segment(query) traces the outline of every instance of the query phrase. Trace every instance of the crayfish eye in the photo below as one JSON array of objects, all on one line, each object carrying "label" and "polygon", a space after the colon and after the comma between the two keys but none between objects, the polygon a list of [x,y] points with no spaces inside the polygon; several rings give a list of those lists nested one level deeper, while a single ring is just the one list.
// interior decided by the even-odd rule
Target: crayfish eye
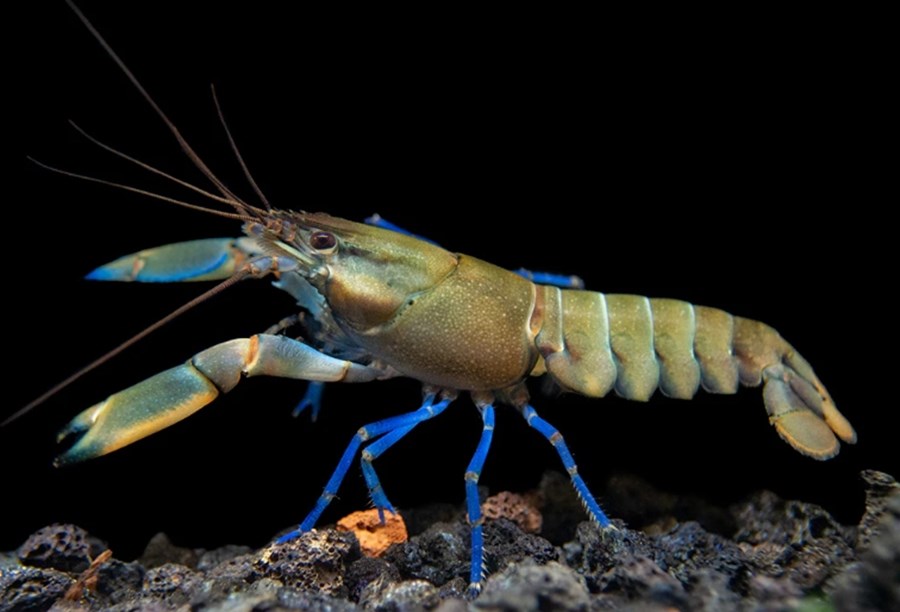
[{"label": "crayfish eye", "polygon": [[334,235],[328,232],[322,231],[316,231],[310,237],[310,246],[315,249],[321,251],[326,251],[332,249],[336,246],[337,241]]}]

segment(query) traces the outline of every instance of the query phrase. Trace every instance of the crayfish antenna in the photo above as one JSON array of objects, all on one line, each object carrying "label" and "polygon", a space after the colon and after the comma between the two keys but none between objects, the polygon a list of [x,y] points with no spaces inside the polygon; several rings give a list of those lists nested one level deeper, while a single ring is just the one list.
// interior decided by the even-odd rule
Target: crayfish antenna
[{"label": "crayfish antenna", "polygon": [[266,196],[257,183],[244,160],[227,124],[216,93],[215,86],[211,84],[211,91],[214,104],[219,118],[231,148],[243,172],[246,179],[260,200],[264,205],[267,211],[271,212],[272,208]]},{"label": "crayfish antenna", "polygon": [[[258,220],[254,217],[246,214],[231,213],[209,208],[128,185],[51,166],[32,157],[26,156],[28,160],[46,170],[69,177],[96,183],[134,193],[190,209],[226,218],[254,222]],[[169,177],[173,180],[180,182],[176,177]]]},{"label": "crayfish antenna", "polygon": [[[245,202],[232,191],[207,165],[183,136],[180,131],[147,91],[128,67],[72,0],[65,0],[67,4],[103,49],[116,64],[128,79],[163,122],[177,141],[182,151],[191,162],[216,188],[224,196],[223,201],[232,207],[239,214],[258,214],[264,211]],[[262,193],[251,179],[251,184],[258,195]],[[244,168],[243,160],[239,157],[239,161]],[[268,203],[263,199],[268,210]]]},{"label": "crayfish antenna", "polygon": [[255,274],[251,261],[244,267],[237,271],[229,278],[178,308],[136,334],[108,352],[74,373],[20,409],[0,423],[0,427],[4,427],[17,420],[104,363],[115,357],[150,334],[196,306],[209,299],[240,281]]}]

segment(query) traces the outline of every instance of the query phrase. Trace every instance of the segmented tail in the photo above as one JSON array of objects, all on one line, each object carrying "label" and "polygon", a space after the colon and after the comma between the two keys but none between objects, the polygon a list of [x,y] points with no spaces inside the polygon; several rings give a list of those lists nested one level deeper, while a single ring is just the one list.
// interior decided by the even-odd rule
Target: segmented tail
[{"label": "segmented tail", "polygon": [[693,305],[679,300],[568,290],[538,285],[538,306],[542,311],[542,326],[535,339],[547,371],[562,388],[598,398],[614,389],[622,397],[646,402],[657,388],[667,396],[685,399],[693,397],[701,386],[711,393],[735,394],[740,384],[753,387],[764,383],[764,400],[772,423],[782,438],[803,454],[823,461],[839,453],[839,439],[849,443],[857,441],[853,428],[839,411],[808,363],[772,328],[760,322],[733,316],[719,309]]}]

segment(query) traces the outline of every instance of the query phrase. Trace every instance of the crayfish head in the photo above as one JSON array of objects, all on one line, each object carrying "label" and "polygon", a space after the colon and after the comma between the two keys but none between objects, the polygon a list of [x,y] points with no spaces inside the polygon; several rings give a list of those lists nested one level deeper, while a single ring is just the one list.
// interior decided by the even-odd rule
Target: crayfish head
[{"label": "crayfish head", "polygon": [[355,331],[362,333],[389,323],[398,311],[418,294],[434,287],[455,269],[458,262],[457,256],[435,245],[408,235],[320,213],[290,213],[289,222],[295,226],[289,243],[283,233],[279,241],[311,262],[301,262],[301,272],[326,300],[335,319]]}]

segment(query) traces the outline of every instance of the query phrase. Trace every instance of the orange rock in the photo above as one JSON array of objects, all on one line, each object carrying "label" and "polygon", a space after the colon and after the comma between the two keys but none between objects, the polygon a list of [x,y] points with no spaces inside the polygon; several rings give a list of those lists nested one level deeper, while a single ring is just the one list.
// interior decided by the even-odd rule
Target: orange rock
[{"label": "orange rock", "polygon": [[384,553],[392,544],[407,542],[408,534],[404,521],[400,515],[384,512],[385,521],[383,525],[380,520],[377,509],[373,509],[355,512],[339,520],[336,526],[337,530],[354,532],[360,544],[361,550],[364,555],[372,557],[377,557]]},{"label": "orange rock", "polygon": [[501,492],[486,499],[482,505],[482,511],[485,517],[493,519],[500,518],[506,518],[514,522],[524,531],[528,533],[539,533],[542,526],[542,515],[530,498],[519,494],[508,492]]}]

